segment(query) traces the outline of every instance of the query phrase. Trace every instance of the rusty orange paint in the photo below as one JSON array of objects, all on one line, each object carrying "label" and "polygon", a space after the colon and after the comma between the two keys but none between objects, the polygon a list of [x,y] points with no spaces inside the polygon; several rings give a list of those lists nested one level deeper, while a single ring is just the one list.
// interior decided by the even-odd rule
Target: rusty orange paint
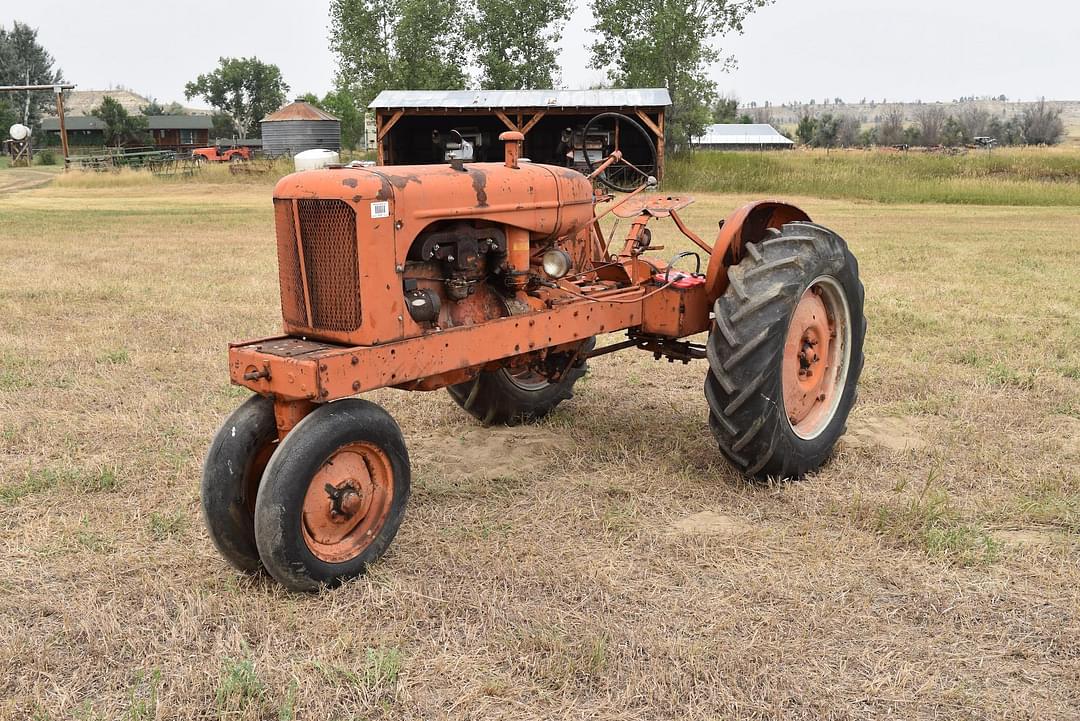
[{"label": "rusty orange paint", "polygon": [[779,228],[788,223],[799,221],[810,221],[810,216],[796,206],[778,201],[761,201],[744,206],[725,219],[713,247],[706,275],[706,285],[709,297],[716,299],[728,288],[727,268],[740,262],[745,244],[760,241],[769,228]]},{"label": "rusty orange paint", "polygon": [[[467,380],[482,371],[506,367],[527,371],[553,351],[575,355],[589,337],[625,330],[652,338],[650,348],[708,330],[712,305],[724,287],[726,266],[738,258],[745,243],[760,238],[767,228],[809,217],[796,207],[774,202],[748,205],[727,219],[713,249],[704,281],[678,287],[666,280],[667,265],[645,241],[648,223],[657,218],[673,217],[678,228],[705,251],[708,247],[676,214],[693,200],[682,195],[630,196],[612,207],[633,220],[620,253],[610,257],[594,208],[597,198],[588,179],[571,169],[520,162],[521,132],[504,132],[505,162],[366,168],[348,167],[298,173],[282,179],[275,189],[280,290],[285,335],[231,345],[229,354],[231,381],[273,398],[280,438],[318,404],[385,387],[428,391]],[[541,257],[550,248],[564,249],[574,261],[573,273],[555,282],[542,282]],[[415,320],[408,312],[403,287],[443,299],[438,313]],[[462,256],[445,253],[434,260],[442,242]],[[449,267],[459,269],[462,277],[447,275]],[[468,237],[480,247],[457,244]],[[501,290],[489,279],[500,278]]]},{"label": "rusty orange paint", "polygon": [[828,365],[833,356],[832,347],[836,337],[836,328],[829,316],[825,305],[815,288],[808,288],[802,296],[793,313],[786,338],[782,363],[782,380],[785,411],[794,429],[804,434],[814,432],[833,405],[833,395],[842,390],[836,387],[836,375]]},{"label": "rusty orange paint", "polygon": [[372,443],[355,442],[338,449],[311,478],[303,503],[301,524],[304,541],[313,555],[329,563],[341,563],[357,557],[374,541],[388,516],[393,502],[394,489],[392,464],[385,451]]}]

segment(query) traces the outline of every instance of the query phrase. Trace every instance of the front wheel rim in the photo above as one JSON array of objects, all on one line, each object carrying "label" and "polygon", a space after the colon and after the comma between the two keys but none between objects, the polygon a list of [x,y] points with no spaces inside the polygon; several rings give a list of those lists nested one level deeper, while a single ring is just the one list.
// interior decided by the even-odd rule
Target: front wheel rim
[{"label": "front wheel rim", "polygon": [[549,386],[550,382],[547,377],[530,369],[526,369],[515,372],[509,369],[504,369],[507,377],[513,385],[522,390],[534,392],[543,390]]},{"label": "front wheel rim", "polygon": [[820,436],[834,419],[846,387],[851,355],[851,314],[846,295],[837,280],[830,276],[821,276],[808,285],[792,313],[785,343],[782,364],[782,381],[785,416],[794,434],[804,440],[812,440]]},{"label": "front wheel rim", "polygon": [[305,495],[301,515],[301,528],[305,543],[312,554],[321,560],[330,563],[339,563],[351,560],[362,554],[377,538],[390,512],[394,493],[394,472],[389,456],[380,448],[368,442],[356,442],[340,447],[312,477]]}]

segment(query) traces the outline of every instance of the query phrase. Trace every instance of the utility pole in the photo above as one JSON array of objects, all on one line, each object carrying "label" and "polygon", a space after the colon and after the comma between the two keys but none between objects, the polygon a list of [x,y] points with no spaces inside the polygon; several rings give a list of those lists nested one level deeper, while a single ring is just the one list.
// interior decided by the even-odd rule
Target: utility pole
[{"label": "utility pole", "polygon": [[69,150],[66,128],[63,98],[63,91],[76,88],[75,84],[32,85],[0,86],[0,92],[10,92],[27,91],[27,116],[29,112],[29,91],[53,91],[56,96],[56,103],[60,129],[61,144],[66,166]]}]

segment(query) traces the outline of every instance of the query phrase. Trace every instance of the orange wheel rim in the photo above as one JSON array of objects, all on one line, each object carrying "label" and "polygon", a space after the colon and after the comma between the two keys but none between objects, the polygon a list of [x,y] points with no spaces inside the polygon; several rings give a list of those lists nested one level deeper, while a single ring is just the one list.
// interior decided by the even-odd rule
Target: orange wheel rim
[{"label": "orange wheel rim", "polygon": [[844,391],[850,355],[850,313],[845,295],[832,277],[822,277],[812,283],[802,295],[792,315],[785,343],[782,365],[783,398],[787,418],[794,432],[801,438],[809,440],[818,437],[833,419]]},{"label": "orange wheel rim", "polygon": [[375,445],[363,441],[342,446],[328,459],[310,481],[304,500],[301,523],[304,540],[312,554],[325,562],[338,563],[356,558],[375,540],[389,514],[393,499],[393,469],[388,455]]}]

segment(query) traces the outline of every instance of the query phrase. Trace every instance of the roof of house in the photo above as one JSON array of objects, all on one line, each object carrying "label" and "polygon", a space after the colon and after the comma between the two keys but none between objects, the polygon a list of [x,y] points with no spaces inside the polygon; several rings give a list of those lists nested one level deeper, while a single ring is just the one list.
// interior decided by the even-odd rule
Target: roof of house
[{"label": "roof of house", "polygon": [[647,89],[539,90],[472,90],[450,91],[410,90],[384,90],[369,104],[369,108],[441,109],[566,108],[611,108],[615,107],[662,108],[671,104],[671,98],[666,88]]},{"label": "roof of house", "polygon": [[706,127],[705,134],[694,139],[694,143],[700,145],[794,145],[794,141],[782,135],[776,128],[768,124],[714,124]]},{"label": "roof of house", "polygon": [[[167,115],[165,116],[148,116],[148,129],[153,130],[166,130],[211,129],[213,125],[212,117],[203,115],[194,116],[178,115]],[[104,122],[96,117],[90,116],[76,115],[78,116],[65,116],[65,126],[68,131],[104,130],[106,126]],[[42,119],[41,128],[45,131],[59,131],[59,119],[55,117],[47,117]]]},{"label": "roof of house", "polygon": [[298,98],[295,102],[285,106],[265,117],[259,122],[304,121],[339,121],[338,118],[311,104]]}]

